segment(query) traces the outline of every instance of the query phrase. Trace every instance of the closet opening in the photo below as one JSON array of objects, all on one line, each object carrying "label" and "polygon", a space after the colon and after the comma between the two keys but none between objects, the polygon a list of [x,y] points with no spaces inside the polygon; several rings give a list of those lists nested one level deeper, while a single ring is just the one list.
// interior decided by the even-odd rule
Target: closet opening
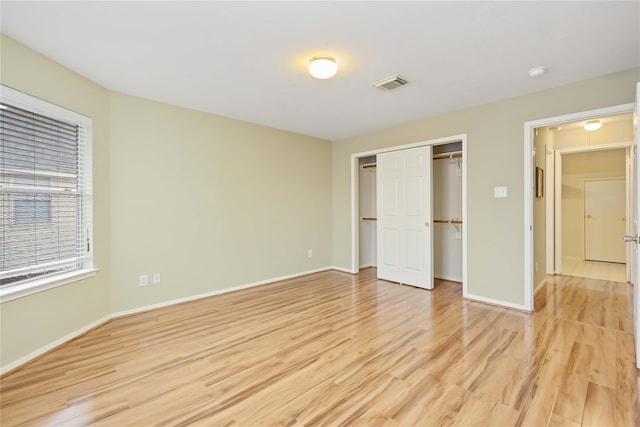
[{"label": "closet opening", "polygon": [[462,142],[433,146],[433,212],[434,234],[434,278],[462,283],[462,169]]},{"label": "closet opening", "polygon": [[[458,136],[352,155],[352,274],[364,268],[377,268],[379,278],[399,283],[430,289],[441,280],[456,282],[463,285],[463,296],[466,296],[466,190],[465,179],[466,161],[465,157],[466,135]],[[429,149],[420,153],[428,153],[427,171],[424,176],[424,195],[427,199],[424,218],[420,218],[420,227],[424,227],[427,250],[413,250],[409,240],[401,245],[409,249],[399,257],[407,256],[407,263],[416,265],[416,258],[425,264],[426,279],[424,284],[414,284],[407,280],[390,278],[379,273],[385,266],[380,264],[384,236],[389,234],[380,222],[384,220],[380,175],[381,159],[400,153],[405,156],[405,162],[412,163],[418,158],[418,148]],[[419,230],[405,230],[404,234],[416,236]],[[413,185],[407,180],[405,192],[409,195],[409,188]],[[407,200],[406,205],[415,205],[415,201]],[[399,183],[399,188],[405,188],[403,183]]]}]

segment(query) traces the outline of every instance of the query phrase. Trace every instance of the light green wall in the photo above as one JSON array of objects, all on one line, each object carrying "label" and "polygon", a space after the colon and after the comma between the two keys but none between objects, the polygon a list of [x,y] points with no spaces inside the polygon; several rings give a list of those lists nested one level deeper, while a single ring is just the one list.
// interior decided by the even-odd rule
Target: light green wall
[{"label": "light green wall", "polygon": [[109,177],[110,173],[109,156],[109,94],[105,89],[3,35],[0,41],[0,83],[93,118],[94,253],[95,266],[101,269],[95,277],[49,290],[30,296],[0,304],[0,365],[4,366],[65,336],[102,318],[110,313],[110,275],[111,269],[110,254]]},{"label": "light green wall", "polygon": [[[111,191],[113,311],[120,311],[330,266],[331,144],[327,141],[113,93],[111,99]],[[139,288],[138,275],[161,272],[161,283]],[[307,258],[307,249],[313,249],[313,258]]]},{"label": "light green wall", "polygon": [[[333,266],[351,269],[350,172],[350,157],[353,153],[467,133],[467,186],[468,274],[467,287],[470,294],[518,305],[524,305],[524,177],[523,173],[524,151],[524,122],[608,106],[634,102],[636,82],[640,80],[640,70],[634,69],[535,93],[415,122],[367,134],[334,142],[332,153],[332,217],[333,235],[332,244]],[[494,199],[492,187],[507,185],[509,196],[505,199]]]}]

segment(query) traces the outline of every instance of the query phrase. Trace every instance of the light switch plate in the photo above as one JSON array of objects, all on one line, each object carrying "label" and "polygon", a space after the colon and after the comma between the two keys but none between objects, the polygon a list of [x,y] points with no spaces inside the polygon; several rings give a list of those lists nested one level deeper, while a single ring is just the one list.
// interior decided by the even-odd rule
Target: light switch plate
[{"label": "light switch plate", "polygon": [[506,198],[508,193],[507,192],[507,187],[505,186],[501,186],[499,187],[494,187],[494,197],[497,198]]}]

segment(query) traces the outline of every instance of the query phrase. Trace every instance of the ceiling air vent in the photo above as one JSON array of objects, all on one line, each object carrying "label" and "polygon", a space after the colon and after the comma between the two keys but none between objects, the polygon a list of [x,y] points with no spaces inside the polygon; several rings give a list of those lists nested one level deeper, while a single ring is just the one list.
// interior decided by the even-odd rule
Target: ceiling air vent
[{"label": "ceiling air vent", "polygon": [[372,84],[373,87],[390,90],[407,84],[407,81],[397,75],[392,76],[388,77],[377,82]]}]

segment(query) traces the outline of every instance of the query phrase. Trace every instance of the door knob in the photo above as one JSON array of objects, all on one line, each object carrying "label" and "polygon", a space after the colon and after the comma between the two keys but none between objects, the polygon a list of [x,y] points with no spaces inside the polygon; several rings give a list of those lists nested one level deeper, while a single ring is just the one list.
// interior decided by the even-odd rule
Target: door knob
[{"label": "door knob", "polygon": [[589,214],[585,216],[587,217],[586,218],[590,219],[593,217]]},{"label": "door knob", "polygon": [[425,222],[425,227],[429,227],[429,222]]},{"label": "door knob", "polygon": [[633,242],[638,243],[638,235],[634,236],[624,235],[622,239],[626,242],[628,243]]}]

